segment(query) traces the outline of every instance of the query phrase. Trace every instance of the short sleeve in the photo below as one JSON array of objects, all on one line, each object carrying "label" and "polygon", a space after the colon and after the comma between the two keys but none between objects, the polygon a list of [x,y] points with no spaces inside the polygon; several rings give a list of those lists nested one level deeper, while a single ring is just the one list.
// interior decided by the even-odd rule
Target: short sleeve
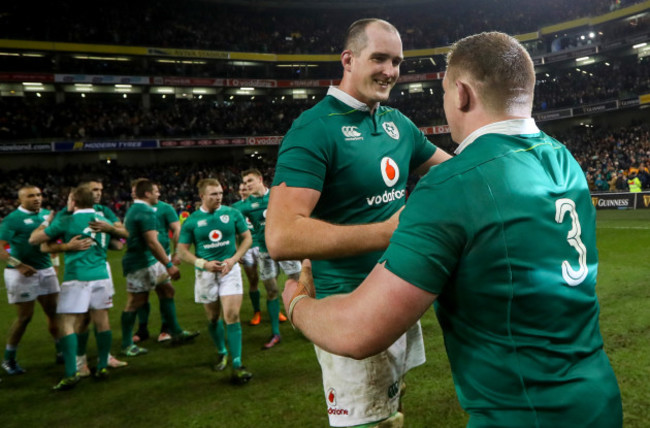
[{"label": "short sleeve", "polygon": [[327,133],[320,121],[315,121],[306,126],[290,130],[284,138],[280,147],[273,185],[274,186],[284,183],[289,187],[298,187],[309,188],[322,191],[327,169],[329,154]]}]

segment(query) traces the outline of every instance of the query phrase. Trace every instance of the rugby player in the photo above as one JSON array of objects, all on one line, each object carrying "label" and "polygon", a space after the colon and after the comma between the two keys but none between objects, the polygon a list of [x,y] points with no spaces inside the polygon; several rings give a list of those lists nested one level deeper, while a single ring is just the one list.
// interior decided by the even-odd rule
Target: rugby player
[{"label": "rugby player", "polygon": [[[221,371],[227,367],[229,349],[233,368],[231,379],[235,384],[245,384],[252,378],[252,374],[242,366],[242,332],[240,320],[240,314],[243,292],[243,285],[239,261],[250,247],[252,243],[251,233],[243,216],[238,210],[222,205],[223,189],[218,180],[209,178],[200,180],[197,186],[202,204],[183,224],[178,249],[180,257],[185,261],[195,266],[195,302],[203,304],[208,321],[208,329],[217,349],[217,362],[214,369]],[[223,310],[223,316],[226,324],[225,333],[219,318],[220,306]],[[192,244],[195,248],[195,255],[189,251]],[[237,237],[240,241],[237,246]]]},{"label": "rugby player", "polygon": [[[331,87],[323,100],[297,118],[281,143],[268,210],[267,242],[271,256],[277,259],[314,259],[313,266],[317,297],[348,293],[355,289],[375,265],[397,224],[397,214],[405,202],[407,180],[410,173],[423,174],[432,166],[449,159],[449,155],[434,146],[412,122],[397,110],[379,104],[388,101],[390,92],[399,77],[399,68],[403,58],[401,37],[394,26],[384,20],[365,19],[354,22],[348,29],[341,58],[343,76],[339,87]],[[317,346],[315,350],[323,373],[323,390],[327,406],[330,426],[376,425],[380,423],[399,425],[404,417],[399,411],[403,375],[410,369],[424,363],[425,358],[420,325],[416,324],[410,334],[401,336],[389,350],[366,360],[360,361],[333,355]],[[365,329],[367,325],[359,324],[355,328]]]}]

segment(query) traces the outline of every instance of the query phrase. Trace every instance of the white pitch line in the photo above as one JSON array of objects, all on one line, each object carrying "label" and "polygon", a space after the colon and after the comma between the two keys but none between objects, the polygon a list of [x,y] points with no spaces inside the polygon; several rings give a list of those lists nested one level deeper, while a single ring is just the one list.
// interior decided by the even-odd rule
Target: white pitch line
[{"label": "white pitch line", "polygon": [[625,229],[645,230],[650,230],[650,226],[630,226],[632,227],[626,226],[597,226],[597,229],[620,229],[627,230]]}]

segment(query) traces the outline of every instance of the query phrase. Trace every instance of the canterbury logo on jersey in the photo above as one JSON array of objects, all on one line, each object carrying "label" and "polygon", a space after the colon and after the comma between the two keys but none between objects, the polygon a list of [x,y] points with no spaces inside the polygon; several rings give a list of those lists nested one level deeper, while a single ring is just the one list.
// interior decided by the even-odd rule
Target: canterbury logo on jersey
[{"label": "canterbury logo on jersey", "polygon": [[341,129],[344,136],[346,137],[345,140],[348,141],[363,140],[363,138],[361,134],[356,126],[343,126]]}]

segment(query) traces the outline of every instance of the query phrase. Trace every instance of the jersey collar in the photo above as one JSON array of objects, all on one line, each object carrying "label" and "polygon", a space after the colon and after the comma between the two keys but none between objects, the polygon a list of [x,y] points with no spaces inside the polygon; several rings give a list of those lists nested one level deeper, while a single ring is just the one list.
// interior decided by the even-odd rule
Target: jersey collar
[{"label": "jersey collar", "polygon": [[222,204],[216,209],[212,212],[212,213],[208,211],[201,205],[199,209],[202,212],[208,214],[212,214],[220,210],[223,206],[223,204]]},{"label": "jersey collar", "polygon": [[81,209],[77,210],[72,214],[75,215],[79,213],[95,213],[95,210],[92,208],[88,208],[84,209]]},{"label": "jersey collar", "polygon": [[37,214],[41,212],[42,208],[37,211],[32,211],[28,210],[20,205],[17,209],[26,214],[30,214],[32,215]]},{"label": "jersey collar", "polygon": [[488,134],[516,135],[535,134],[541,132],[536,125],[534,119],[530,118],[525,119],[513,119],[492,123],[484,126],[476,130],[466,137],[454,152],[456,155],[460,154],[463,150],[481,136]]},{"label": "jersey collar", "polygon": [[140,204],[144,204],[150,207],[152,207],[150,206],[152,205],[147,202],[143,200],[139,199],[134,199],[134,204],[138,203]]},{"label": "jersey collar", "polygon": [[356,99],[347,93],[334,86],[330,86],[326,95],[330,95],[338,100],[351,107],[357,110],[370,112],[370,108],[364,103]]}]

